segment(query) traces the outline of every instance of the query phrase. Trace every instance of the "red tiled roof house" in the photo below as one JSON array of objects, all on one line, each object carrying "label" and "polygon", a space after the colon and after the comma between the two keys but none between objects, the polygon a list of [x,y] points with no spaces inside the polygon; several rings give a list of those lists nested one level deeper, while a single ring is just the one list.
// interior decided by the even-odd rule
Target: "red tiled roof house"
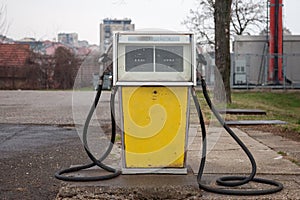
[{"label": "red tiled roof house", "polygon": [[31,56],[30,46],[26,44],[0,44],[0,89],[34,89],[30,80],[30,74],[32,71],[32,63],[30,63],[30,54]]}]

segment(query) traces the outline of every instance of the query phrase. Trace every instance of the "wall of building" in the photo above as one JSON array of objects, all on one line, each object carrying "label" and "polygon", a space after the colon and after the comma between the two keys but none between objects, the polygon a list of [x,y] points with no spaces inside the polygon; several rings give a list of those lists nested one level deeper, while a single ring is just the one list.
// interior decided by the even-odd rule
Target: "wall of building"
[{"label": "wall of building", "polygon": [[45,87],[42,82],[42,81],[39,80],[42,73],[41,72],[39,66],[35,65],[27,65],[23,66],[0,66],[1,70],[0,71],[0,89],[9,90],[14,89],[12,90],[19,89],[44,89]]},{"label": "wall of building", "polygon": [[[268,84],[267,77],[267,72],[269,60],[268,45],[268,41],[267,36],[236,36],[233,45],[232,65],[231,74],[233,85],[264,85]],[[286,76],[287,81],[280,84],[300,85],[300,36],[294,35],[285,35],[283,39],[283,71]]]},{"label": "wall of building", "polygon": [[78,34],[76,33],[59,33],[58,36],[58,42],[68,45],[70,45],[76,47],[78,46]]},{"label": "wall of building", "polygon": [[295,84],[296,84],[300,85],[300,36],[286,36],[284,37],[283,46],[283,52],[285,56],[284,57],[283,61],[283,65],[286,66],[286,77]]}]

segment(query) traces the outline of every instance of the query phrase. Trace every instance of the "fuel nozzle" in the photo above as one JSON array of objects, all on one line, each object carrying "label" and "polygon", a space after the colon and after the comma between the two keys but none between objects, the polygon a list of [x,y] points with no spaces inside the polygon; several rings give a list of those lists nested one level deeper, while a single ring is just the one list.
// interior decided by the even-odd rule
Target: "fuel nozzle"
[{"label": "fuel nozzle", "polygon": [[105,51],[100,57],[98,61],[100,63],[99,72],[99,85],[102,85],[104,77],[104,73],[109,70],[110,69],[108,69],[111,63],[110,63],[112,60],[111,53],[112,55],[112,44],[110,44],[108,48]]}]

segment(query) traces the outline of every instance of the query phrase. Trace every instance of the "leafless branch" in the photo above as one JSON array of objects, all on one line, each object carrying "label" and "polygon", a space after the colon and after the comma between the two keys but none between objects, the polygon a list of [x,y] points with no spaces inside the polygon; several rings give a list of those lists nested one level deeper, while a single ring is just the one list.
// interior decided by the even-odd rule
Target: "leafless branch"
[{"label": "leafless branch", "polygon": [[[267,21],[266,10],[267,9],[265,0],[253,0],[249,1],[237,0],[233,0],[232,4],[231,15],[231,35],[241,35],[245,34],[249,35],[261,32],[265,27]],[[205,44],[214,44],[214,18],[215,4],[215,0],[198,0],[198,7],[194,9],[191,9],[189,14],[183,22],[189,30],[196,32],[198,35],[198,42]]]},{"label": "leafless branch", "polygon": [[6,5],[1,5],[0,10],[0,35],[6,35],[6,34],[8,30],[9,25],[7,21],[7,9]]}]

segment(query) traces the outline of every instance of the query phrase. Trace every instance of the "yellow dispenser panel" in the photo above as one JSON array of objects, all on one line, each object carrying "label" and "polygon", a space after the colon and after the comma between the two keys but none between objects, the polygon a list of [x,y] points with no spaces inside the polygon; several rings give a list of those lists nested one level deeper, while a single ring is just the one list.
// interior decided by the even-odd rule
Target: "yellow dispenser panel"
[{"label": "yellow dispenser panel", "polygon": [[166,167],[175,168],[181,168],[185,167],[185,152],[187,125],[188,91],[188,87],[169,87],[143,86],[141,87],[122,87],[122,101],[123,123],[124,132],[123,139],[123,144],[125,164],[125,168],[162,168]]}]

